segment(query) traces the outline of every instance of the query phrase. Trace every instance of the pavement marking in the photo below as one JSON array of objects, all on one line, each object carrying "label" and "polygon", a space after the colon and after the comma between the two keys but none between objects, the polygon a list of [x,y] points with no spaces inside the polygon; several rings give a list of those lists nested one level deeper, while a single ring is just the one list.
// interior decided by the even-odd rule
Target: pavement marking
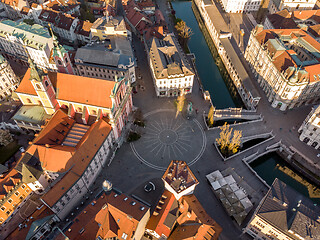
[{"label": "pavement marking", "polygon": [[[160,117],[146,126],[146,132],[141,139],[137,141],[140,150],[142,154],[149,152],[150,156],[150,160],[146,160],[143,156],[140,155],[133,141],[130,146],[134,155],[144,164],[156,170],[165,170],[167,167],[161,167],[151,162],[154,161],[159,162],[173,160],[172,158],[185,160],[184,155],[188,156],[189,153],[194,153],[188,158],[190,159],[193,155],[197,153],[197,149],[201,146],[200,150],[196,156],[191,161],[187,160],[187,164],[190,166],[197,162],[203,154],[207,145],[207,138],[201,124],[195,119],[189,121],[185,119],[180,115],[176,118],[168,118],[168,116]],[[174,110],[162,109],[158,109],[144,115],[144,117],[163,112],[175,112]],[[191,144],[193,138],[201,137],[202,143],[199,140],[197,145]],[[199,136],[197,128],[199,128],[202,137]],[[196,149],[192,148],[196,147]]]}]

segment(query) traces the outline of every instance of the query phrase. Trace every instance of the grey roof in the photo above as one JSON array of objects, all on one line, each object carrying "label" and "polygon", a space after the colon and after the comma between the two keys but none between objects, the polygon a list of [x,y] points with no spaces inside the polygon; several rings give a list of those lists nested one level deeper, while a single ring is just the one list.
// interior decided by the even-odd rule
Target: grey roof
[{"label": "grey roof", "polygon": [[78,49],[75,56],[75,61],[77,65],[77,63],[101,65],[102,66],[108,66],[121,68],[123,65],[124,67],[134,65],[134,59],[132,49],[129,41],[123,36],[110,36],[109,38],[103,41],[90,43],[85,46]]},{"label": "grey roof", "polygon": [[307,240],[320,240],[320,208],[314,205],[312,201],[300,194],[284,183],[277,179],[276,178],[265,198],[257,211],[257,215],[265,220],[275,227],[289,235],[294,239],[299,239],[298,237],[290,233],[289,230]]},{"label": "grey roof", "polygon": [[156,78],[167,78],[170,76],[181,74],[185,76],[194,75],[193,71],[188,62],[185,56],[182,52],[180,47],[174,37],[170,33],[162,39],[153,38],[151,43],[150,52],[150,58],[153,66],[154,72]]},{"label": "grey roof", "polygon": [[167,213],[167,217],[165,219],[163,224],[167,226],[168,228],[172,229],[175,223],[177,218],[178,218],[178,203],[176,199],[175,198],[173,203],[174,204],[172,204],[168,214]]},{"label": "grey roof", "polygon": [[47,222],[52,218],[54,217],[54,215],[51,215],[47,216],[41,219],[37,220],[32,223],[28,233],[25,239],[27,240],[31,239],[32,235],[33,237],[34,235],[39,229],[43,225]]}]

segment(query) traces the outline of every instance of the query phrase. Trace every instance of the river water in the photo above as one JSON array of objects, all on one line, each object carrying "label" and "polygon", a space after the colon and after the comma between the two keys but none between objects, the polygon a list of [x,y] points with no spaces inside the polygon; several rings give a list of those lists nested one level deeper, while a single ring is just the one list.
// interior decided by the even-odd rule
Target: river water
[{"label": "river water", "polygon": [[[204,89],[209,91],[214,105],[218,108],[238,107],[241,106],[238,96],[235,94],[230,94],[230,88],[227,87],[228,81],[224,80],[219,71],[219,69],[215,62],[215,60],[209,48],[195,16],[192,10],[192,1],[173,1],[172,5],[176,13],[176,17],[184,20],[194,33],[188,43],[189,49],[196,57],[196,67]],[[280,164],[283,166],[288,166],[281,157],[274,153],[263,156],[250,165],[270,186],[276,177],[278,178],[302,194],[308,197],[308,193],[307,188],[279,170],[275,165]],[[312,199],[315,203],[320,204],[320,199]]]},{"label": "river water", "polygon": [[241,105],[237,99],[231,95],[221,75],[208,46],[204,37],[200,29],[197,21],[193,13],[191,6],[192,5],[191,1],[175,1],[171,3],[173,7],[176,12],[176,17],[184,20],[188,26],[192,29],[193,33],[188,43],[189,48],[192,53],[196,56],[196,67],[200,78],[203,85],[204,89],[209,91],[214,105],[217,108],[222,108],[235,107]]}]

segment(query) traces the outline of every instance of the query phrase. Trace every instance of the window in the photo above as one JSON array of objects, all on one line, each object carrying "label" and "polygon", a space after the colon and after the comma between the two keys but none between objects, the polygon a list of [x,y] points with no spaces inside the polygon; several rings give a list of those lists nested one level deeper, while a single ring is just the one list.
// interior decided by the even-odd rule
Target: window
[{"label": "window", "polygon": [[12,199],[10,198],[8,201],[8,203],[12,203]]},{"label": "window", "polygon": [[19,192],[17,191],[14,193],[17,197],[19,194]]},{"label": "window", "polygon": [[41,90],[41,87],[37,82],[36,87],[38,90]]},{"label": "window", "polygon": [[3,207],[1,207],[1,210],[4,211],[6,209],[3,205]]},{"label": "window", "polygon": [[21,187],[23,190],[25,187],[24,183]]},{"label": "window", "polygon": [[27,100],[27,103],[32,103],[31,99],[29,98],[25,99]]},{"label": "window", "polygon": [[62,64],[61,60],[56,61],[58,62],[58,65],[62,65]]},{"label": "window", "polygon": [[45,81],[45,86],[48,87],[49,85],[48,81]]},{"label": "window", "polygon": [[122,234],[122,239],[127,239],[127,236],[129,236],[125,233]]}]

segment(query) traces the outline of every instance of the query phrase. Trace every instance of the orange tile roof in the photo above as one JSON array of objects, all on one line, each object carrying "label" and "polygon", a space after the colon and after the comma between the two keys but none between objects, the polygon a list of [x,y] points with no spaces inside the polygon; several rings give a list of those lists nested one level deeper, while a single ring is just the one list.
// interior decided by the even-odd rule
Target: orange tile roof
[{"label": "orange tile roof", "polygon": [[34,144],[40,145],[51,144],[56,145],[61,143],[72,126],[74,124],[75,120],[70,117],[60,109],[55,112],[55,113],[47,122],[41,131],[38,133],[33,141]]},{"label": "orange tile roof", "polygon": [[[86,77],[54,72],[49,72],[48,75],[52,83],[56,90],[57,96],[55,97],[59,100],[63,100],[78,103],[102,107],[108,108],[112,108],[112,102],[110,96],[114,87],[116,83],[113,81]],[[21,93],[33,95],[37,95],[31,82],[29,79],[30,77],[30,69],[28,69],[19,86],[16,92]]]},{"label": "orange tile roof", "polygon": [[[94,156],[109,134],[112,129],[110,125],[103,119],[100,120],[91,125],[82,139],[78,144],[75,151],[67,162],[62,162],[61,165],[57,163],[57,159],[55,159],[55,151],[53,150],[50,162],[45,159],[46,164],[52,168],[58,169],[62,166],[66,170],[69,168],[71,168],[66,174],[58,183],[54,185],[52,189],[43,196],[42,198],[49,206],[53,206],[76,182],[86,169],[90,163]],[[54,166],[55,162],[59,167]]]},{"label": "orange tile roof", "polygon": [[[212,219],[206,212],[198,200],[194,195],[187,195],[189,196],[184,196],[179,200],[180,204],[180,208],[179,209],[181,213],[177,221],[180,225],[173,231],[168,239],[195,239],[200,240],[204,239],[208,239],[217,240],[222,230],[221,226]],[[189,224],[191,223],[199,223],[197,224]],[[191,228],[188,226],[193,226]]]},{"label": "orange tile roof", "polygon": [[115,85],[115,81],[109,81],[101,79],[92,78],[80,76],[61,73],[57,73],[57,86],[56,86],[58,93],[57,99],[86,104],[96,106],[108,108],[112,108],[112,102],[110,96]]},{"label": "orange tile roof", "polygon": [[[83,212],[76,217],[69,229],[64,232],[71,239],[96,239],[99,235],[102,239],[116,237],[121,238],[123,233],[125,233],[131,237],[139,222],[149,209],[145,206],[138,202],[134,205],[130,204],[135,200],[124,194],[119,195],[114,192],[112,192],[108,195],[104,193],[85,208]],[[137,220],[134,216],[139,216]]]},{"label": "orange tile roof", "polygon": [[30,75],[31,69],[29,68],[25,74],[19,86],[19,87],[14,91],[18,93],[22,93],[36,96],[37,94],[30,80]]},{"label": "orange tile roof", "polygon": [[296,10],[298,11],[293,11],[293,13],[292,13],[294,17],[295,18],[301,20],[306,20],[311,18],[312,16],[317,15],[319,16],[320,14],[320,10],[301,10],[303,11]]},{"label": "orange tile roof", "polygon": [[305,69],[308,73],[308,77],[311,84],[312,83],[320,81],[320,64],[314,64],[316,65],[312,65],[304,67],[304,71]]},{"label": "orange tile roof", "polygon": [[156,209],[152,216],[150,218],[147,224],[146,229],[149,229],[154,231],[161,236],[163,234],[168,237],[169,236],[172,229],[165,225],[164,223],[167,217],[172,206],[176,200],[173,194],[166,190],[165,190],[162,195],[163,197],[164,195],[166,199],[162,198],[159,200],[164,203],[157,206],[161,207],[161,209]]},{"label": "orange tile roof", "polygon": [[[4,176],[0,181],[0,200],[2,200],[0,204],[0,208],[4,207],[4,211],[0,210],[0,220],[3,222],[7,219],[20,204],[32,191],[31,190],[27,185],[21,182],[21,174],[19,173],[14,169],[13,169],[5,175]],[[7,214],[7,211],[9,211],[9,214]],[[8,201],[10,198],[11,202]],[[19,198],[22,197],[22,200]]]}]

